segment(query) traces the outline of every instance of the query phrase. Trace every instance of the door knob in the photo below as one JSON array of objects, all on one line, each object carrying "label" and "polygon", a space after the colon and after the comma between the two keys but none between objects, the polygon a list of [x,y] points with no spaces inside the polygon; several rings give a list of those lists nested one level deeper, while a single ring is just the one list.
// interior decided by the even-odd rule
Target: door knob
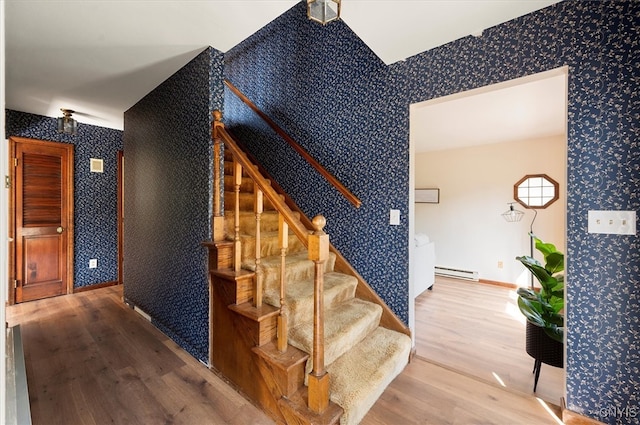
[{"label": "door knob", "polygon": [[56,230],[58,234],[61,234],[64,230],[64,228],[62,227],[58,227]]}]

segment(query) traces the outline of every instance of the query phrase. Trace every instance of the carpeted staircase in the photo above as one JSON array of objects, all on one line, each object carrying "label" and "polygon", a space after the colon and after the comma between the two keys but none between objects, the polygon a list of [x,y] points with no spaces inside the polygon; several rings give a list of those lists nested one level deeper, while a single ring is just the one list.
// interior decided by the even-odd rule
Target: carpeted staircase
[{"label": "carpeted staircase", "polygon": [[[411,348],[411,338],[405,334],[380,327],[380,321],[383,309],[380,305],[356,297],[357,278],[334,271],[335,254],[331,253],[324,265],[325,351],[324,356],[326,368],[330,377],[330,400],[345,410],[339,419],[342,425],[359,423],[387,386],[404,368],[408,362]],[[286,308],[283,313],[287,316],[289,344],[308,354],[303,382],[306,386],[307,374],[312,370],[314,287],[314,263],[307,258],[308,254],[303,244],[291,233],[289,237],[285,271],[286,281]],[[278,240],[278,212],[265,202],[265,210],[261,215],[261,257],[259,266],[263,280],[263,302],[276,308],[280,308],[280,275],[281,253]],[[254,200],[252,180],[244,176],[240,189],[240,238],[242,245],[242,269],[256,272],[255,249],[256,217],[253,211]],[[233,211],[235,200],[232,162],[225,158],[225,227],[227,238],[233,239],[234,231]],[[263,358],[269,356],[263,352],[258,355]],[[263,367],[261,371],[272,369]]]}]

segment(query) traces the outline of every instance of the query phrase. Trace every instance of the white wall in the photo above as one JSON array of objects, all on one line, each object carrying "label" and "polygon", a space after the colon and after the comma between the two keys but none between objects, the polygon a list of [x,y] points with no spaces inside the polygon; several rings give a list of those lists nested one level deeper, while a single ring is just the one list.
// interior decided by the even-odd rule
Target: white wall
[{"label": "white wall", "polygon": [[[529,276],[523,266],[514,257],[530,253],[528,231],[535,212],[516,203],[514,207],[526,213],[521,222],[507,223],[500,215],[509,208],[508,203],[513,201],[513,185],[527,174],[546,174],[560,184],[560,199],[547,208],[539,210],[533,228],[535,234],[546,242],[554,243],[558,249],[564,251],[565,242],[566,188],[566,137],[562,137],[486,145],[482,146],[416,154],[415,173],[415,188],[440,188],[440,204],[415,203],[415,232],[427,234],[436,243],[436,265],[478,271],[480,279],[527,285]],[[502,268],[497,267],[499,262],[503,264]]]}]

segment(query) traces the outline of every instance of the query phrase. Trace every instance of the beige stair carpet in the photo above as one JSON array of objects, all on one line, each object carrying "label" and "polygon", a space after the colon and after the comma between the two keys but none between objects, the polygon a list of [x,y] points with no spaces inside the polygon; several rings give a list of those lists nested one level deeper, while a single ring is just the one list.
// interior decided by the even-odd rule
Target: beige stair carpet
[{"label": "beige stair carpet", "polygon": [[340,421],[341,425],[354,425],[358,424],[391,382],[406,366],[411,348],[411,339],[407,335],[379,327],[351,350],[339,358],[327,368],[330,378],[330,388],[331,400],[343,408],[345,412]]}]

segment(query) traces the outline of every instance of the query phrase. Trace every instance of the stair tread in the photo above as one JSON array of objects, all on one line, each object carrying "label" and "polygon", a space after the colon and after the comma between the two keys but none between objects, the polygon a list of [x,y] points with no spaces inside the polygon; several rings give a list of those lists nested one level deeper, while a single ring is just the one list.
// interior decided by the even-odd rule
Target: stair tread
[{"label": "stair tread", "polygon": [[391,382],[404,368],[408,362],[411,346],[411,339],[407,335],[384,328],[378,327],[362,341],[327,367],[327,371],[330,375],[330,386],[331,400],[343,408],[345,412],[341,420],[341,425],[358,424]]},{"label": "stair tread", "polygon": [[[311,278],[288,283],[286,290],[286,301],[289,305],[289,309],[293,308],[290,304],[300,302],[306,299],[313,300],[314,294],[314,280]],[[334,290],[334,288],[338,288],[342,286],[352,287],[355,295],[355,288],[357,285],[357,280],[354,276],[348,275],[338,272],[329,272],[324,274],[324,284],[325,306],[327,308],[327,294]],[[271,291],[265,291],[264,300],[270,304],[280,308],[279,290]]]},{"label": "stair tread", "polygon": [[[305,249],[305,251],[288,254],[286,258],[286,266],[290,266],[299,263],[304,262],[308,262],[313,265],[312,261],[308,259],[308,253]],[[262,257],[261,260],[261,267],[266,268],[279,268],[280,266],[281,259],[280,255],[272,255],[274,256]],[[255,271],[255,262],[247,261],[248,262],[243,262],[242,267],[244,269]],[[329,253],[329,257],[335,257],[335,254]]]},{"label": "stair tread", "polygon": [[253,350],[256,354],[268,360],[272,364],[284,370],[290,369],[296,365],[307,360],[308,354],[290,345],[284,353],[279,351],[275,343],[273,341],[261,347],[254,347]]},{"label": "stair tread", "polygon": [[[311,279],[299,280],[288,284],[286,288],[287,317],[288,325],[290,329],[295,327],[304,320],[308,320],[313,315],[314,295],[314,283],[312,277]],[[357,279],[353,276],[337,272],[324,273],[324,302],[325,308],[329,308],[338,303],[349,299],[354,298],[357,285]],[[280,308],[280,295],[279,288],[270,288],[265,291],[264,298],[264,302]]]},{"label": "stair tread", "polygon": [[[325,310],[324,343],[324,353],[325,365],[329,365],[335,360],[366,337],[378,327],[383,309],[378,305],[361,299],[353,298]],[[313,320],[301,324],[289,330],[289,340],[292,345],[310,354],[313,352]],[[310,361],[306,372],[312,371]]]},{"label": "stair tread", "polygon": [[[261,267],[267,268],[272,267],[280,267],[281,258],[278,254],[273,256],[265,257],[261,258]],[[308,261],[308,254],[306,251],[293,254],[286,257],[287,264],[293,264],[304,261]],[[243,261],[242,268],[248,270],[255,271],[256,268],[255,261]]]}]

